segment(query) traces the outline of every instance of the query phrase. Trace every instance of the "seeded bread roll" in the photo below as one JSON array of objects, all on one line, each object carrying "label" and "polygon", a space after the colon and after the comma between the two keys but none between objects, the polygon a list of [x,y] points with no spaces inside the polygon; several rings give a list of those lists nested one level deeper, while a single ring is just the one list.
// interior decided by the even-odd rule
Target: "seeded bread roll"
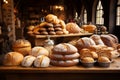
[{"label": "seeded bread roll", "polygon": [[70,44],[66,43],[62,43],[60,44],[59,44],[55,46],[54,46],[53,50],[52,50],[54,54],[72,54],[77,52],[78,51],[76,47]]},{"label": "seeded bread roll", "polygon": [[48,57],[44,55],[41,55],[37,57],[34,62],[34,66],[37,67],[49,67],[50,61],[49,57]]},{"label": "seeded bread roll", "polygon": [[20,65],[24,57],[21,53],[17,52],[10,52],[8,53],[4,56],[3,65],[8,66],[16,66]]},{"label": "seeded bread roll", "polygon": [[18,52],[19,52],[24,55],[24,56],[29,54],[31,50],[31,43],[27,40],[21,39],[19,39],[15,41],[12,46],[13,51]]},{"label": "seeded bread roll", "polygon": [[25,56],[21,64],[21,65],[25,67],[29,67],[32,66],[33,63],[36,58],[36,57],[29,55],[27,56]]},{"label": "seeded bread roll", "polygon": [[30,53],[32,55],[36,57],[40,55],[44,55],[49,56],[49,54],[48,50],[43,47],[33,47]]}]

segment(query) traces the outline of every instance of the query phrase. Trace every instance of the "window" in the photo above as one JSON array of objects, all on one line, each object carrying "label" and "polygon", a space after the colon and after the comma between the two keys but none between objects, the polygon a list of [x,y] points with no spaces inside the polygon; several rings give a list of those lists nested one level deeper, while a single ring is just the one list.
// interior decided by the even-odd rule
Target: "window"
[{"label": "window", "polygon": [[84,15],[83,20],[86,25],[87,23],[87,12],[85,8],[84,13]]},{"label": "window", "polygon": [[101,25],[105,24],[104,23],[104,19],[103,16],[104,12],[103,11],[103,7],[101,3],[101,0],[99,0],[97,7],[96,14],[96,24]]},{"label": "window", "polygon": [[119,26],[120,26],[120,0],[118,0],[117,6],[117,10],[116,19],[116,25]]}]

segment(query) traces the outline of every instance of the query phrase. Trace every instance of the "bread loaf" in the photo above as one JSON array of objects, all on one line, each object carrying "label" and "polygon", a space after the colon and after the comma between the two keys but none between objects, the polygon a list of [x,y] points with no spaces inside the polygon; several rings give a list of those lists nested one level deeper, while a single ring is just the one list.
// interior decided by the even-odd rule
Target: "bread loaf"
[{"label": "bread loaf", "polygon": [[8,66],[16,66],[20,65],[24,57],[21,53],[17,52],[10,52],[8,53],[4,56],[3,65]]}]

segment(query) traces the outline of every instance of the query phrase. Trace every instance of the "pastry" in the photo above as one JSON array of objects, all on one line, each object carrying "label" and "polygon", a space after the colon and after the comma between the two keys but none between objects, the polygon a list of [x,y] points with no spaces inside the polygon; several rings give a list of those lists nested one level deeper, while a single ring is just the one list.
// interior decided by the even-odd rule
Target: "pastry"
[{"label": "pastry", "polygon": [[21,53],[17,52],[7,52],[9,53],[5,54],[3,62],[3,65],[8,66],[16,66],[20,65],[24,57]]},{"label": "pastry", "polygon": [[98,62],[104,62],[102,63],[109,62],[110,62],[109,58],[103,56],[98,58]]},{"label": "pastry", "polygon": [[81,59],[82,63],[93,63],[94,61],[95,60],[91,57],[85,57]]},{"label": "pastry", "polygon": [[39,33],[42,35],[48,35],[48,32],[46,31],[44,31]]},{"label": "pastry", "polygon": [[33,63],[36,58],[36,57],[29,55],[27,56],[25,56],[21,64],[21,65],[25,67],[29,67],[32,66]]},{"label": "pastry", "polygon": [[50,61],[49,57],[48,57],[44,55],[39,55],[41,56],[37,56],[37,57],[34,61],[34,66],[37,67],[49,67]]},{"label": "pastry", "polygon": [[57,36],[58,35],[62,35],[63,33],[63,31],[56,31]]},{"label": "pastry", "polygon": [[19,52],[24,55],[24,56],[29,54],[31,50],[31,43],[27,40],[23,39],[19,39],[15,41],[12,46],[13,51],[18,52]]}]

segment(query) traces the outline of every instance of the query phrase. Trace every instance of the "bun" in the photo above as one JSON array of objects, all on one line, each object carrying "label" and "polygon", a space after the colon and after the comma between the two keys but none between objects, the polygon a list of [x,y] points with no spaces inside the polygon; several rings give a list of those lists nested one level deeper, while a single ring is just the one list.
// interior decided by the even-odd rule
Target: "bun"
[{"label": "bun", "polygon": [[77,65],[79,63],[79,59],[74,59],[72,60],[64,60],[60,61],[56,60],[51,60],[51,62],[50,63],[55,66],[59,66],[66,67]]},{"label": "bun", "polygon": [[82,57],[82,62],[85,63],[93,63],[94,61],[95,60],[91,57],[84,57],[83,59]]},{"label": "bun", "polygon": [[52,50],[55,55],[56,53],[59,54],[72,54],[77,52],[78,51],[76,47],[70,44],[66,43],[60,43],[62,44],[57,44],[59,45],[54,46],[53,50]]},{"label": "bun", "polygon": [[49,57],[53,60],[70,60],[79,58],[80,54],[79,53],[76,53],[67,55],[55,54],[53,54]]},{"label": "bun", "polygon": [[33,63],[36,58],[36,57],[29,55],[27,56],[25,56],[21,64],[21,65],[25,67],[29,67],[32,66]]},{"label": "bun", "polygon": [[21,39],[19,39],[15,41],[12,46],[13,50],[13,51],[18,52],[19,52],[25,56],[26,55],[28,55],[31,50],[31,43],[27,40]]},{"label": "bun", "polygon": [[6,66],[16,66],[20,65],[24,57],[21,53],[17,52],[11,52],[7,53],[4,57],[3,64]]},{"label": "bun", "polygon": [[104,62],[102,63],[109,62],[110,62],[109,58],[105,57],[99,57],[98,60],[98,62]]},{"label": "bun", "polygon": [[34,62],[34,66],[37,67],[48,67],[50,63],[50,59],[46,56],[45,55],[41,55],[37,57]]},{"label": "bun", "polygon": [[82,37],[84,38],[80,38],[76,43],[76,47],[77,47],[79,51],[84,48],[88,48],[94,45],[96,45],[94,41],[90,38],[86,37]]},{"label": "bun", "polygon": [[66,26],[67,31],[69,31],[69,33],[80,33],[81,31],[80,27],[75,23],[67,23]]},{"label": "bun", "polygon": [[30,54],[36,57],[40,55],[44,55],[49,56],[49,51],[43,47],[33,47]]},{"label": "bun", "polygon": [[101,39],[100,35],[93,35],[89,38],[93,39],[97,46],[98,45],[105,45]]}]

